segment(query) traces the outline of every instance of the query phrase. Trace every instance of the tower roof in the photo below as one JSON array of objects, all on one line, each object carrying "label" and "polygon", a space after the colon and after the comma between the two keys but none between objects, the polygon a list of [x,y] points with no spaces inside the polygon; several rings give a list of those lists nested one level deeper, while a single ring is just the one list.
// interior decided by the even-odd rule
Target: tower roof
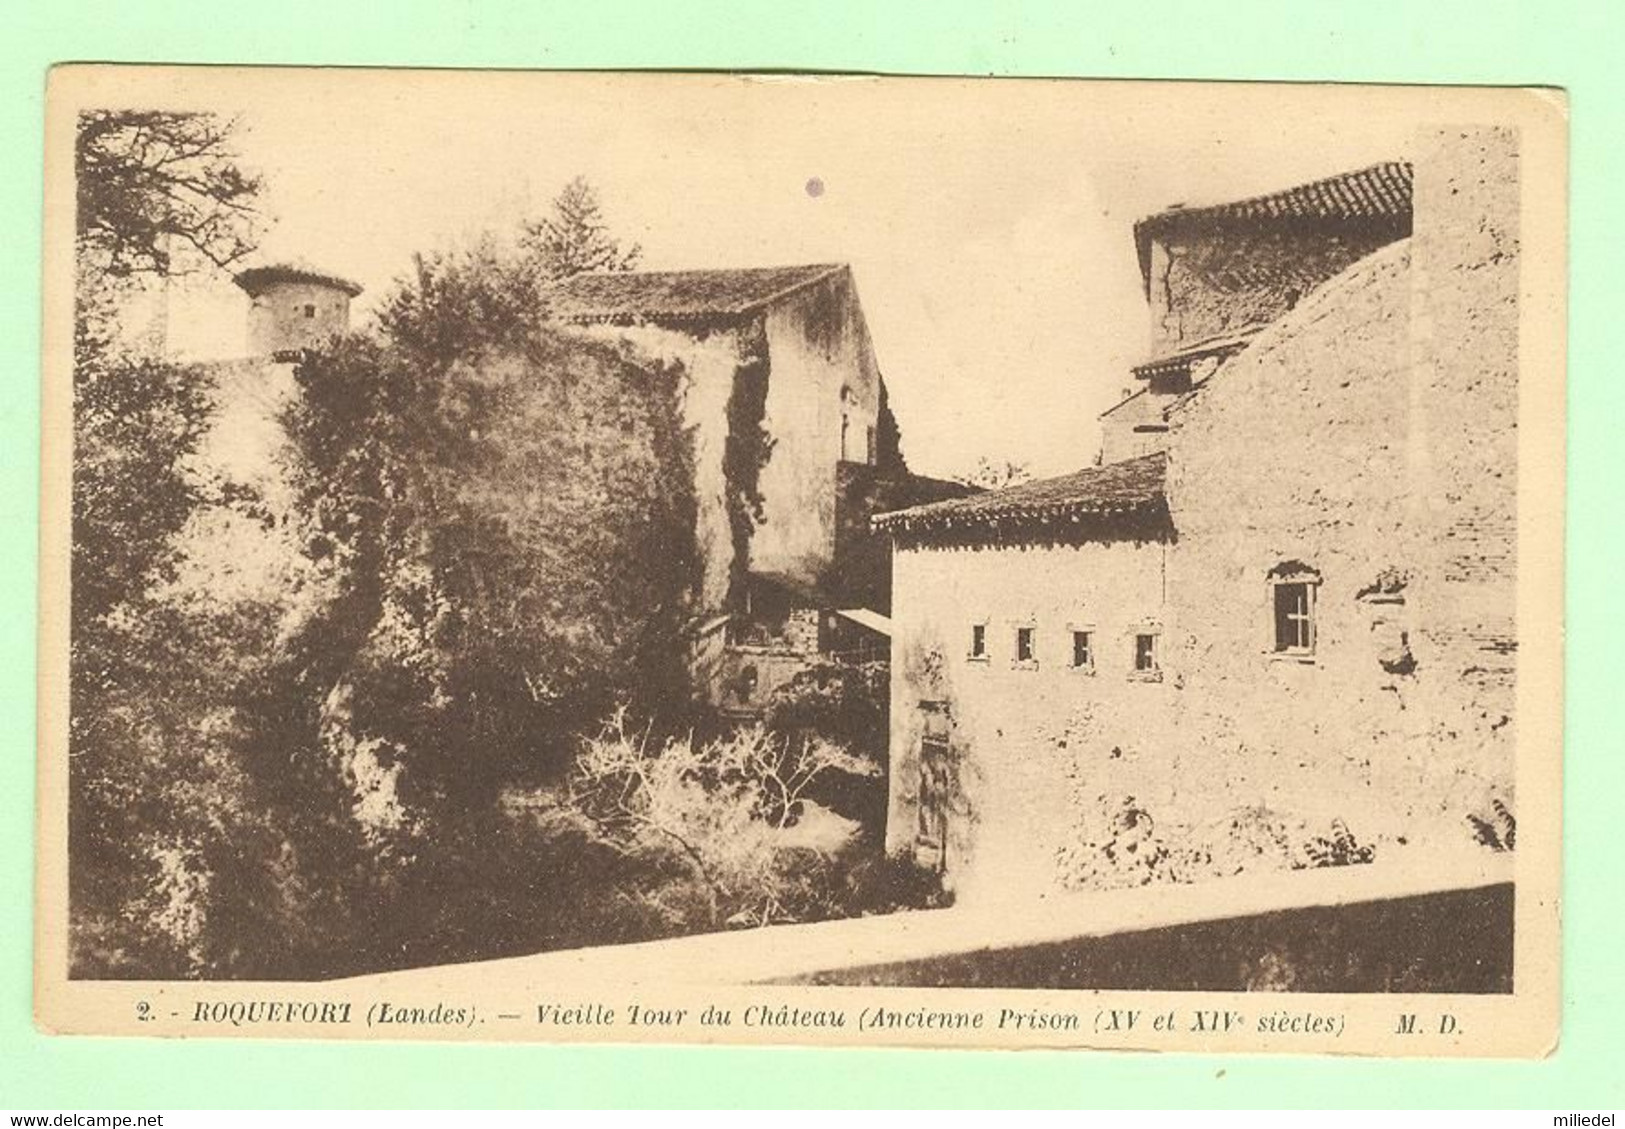
[{"label": "tower roof", "polygon": [[1409,234],[1412,214],[1412,165],[1397,159],[1259,196],[1198,207],[1176,206],[1144,218],[1133,225],[1143,282],[1149,286],[1150,243],[1177,233],[1228,228],[1299,225],[1328,230],[1342,225],[1389,231],[1393,240]]},{"label": "tower roof", "polygon": [[361,285],[339,276],[324,272],[303,264],[293,263],[277,263],[247,269],[235,275],[234,282],[251,297],[256,297],[272,286],[283,283],[304,283],[324,286],[342,291],[352,298],[360,294],[363,289]]},{"label": "tower roof", "polygon": [[781,267],[674,271],[591,272],[578,274],[553,285],[547,293],[552,313],[561,320],[577,322],[636,320],[731,318],[749,314],[845,268],[841,263]]}]

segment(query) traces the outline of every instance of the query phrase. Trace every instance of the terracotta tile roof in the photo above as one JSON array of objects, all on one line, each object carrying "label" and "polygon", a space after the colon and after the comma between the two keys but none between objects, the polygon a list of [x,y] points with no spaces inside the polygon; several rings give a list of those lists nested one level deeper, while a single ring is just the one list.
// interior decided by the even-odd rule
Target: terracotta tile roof
[{"label": "terracotta tile roof", "polygon": [[1278,191],[1240,200],[1199,207],[1175,207],[1137,221],[1134,228],[1142,275],[1149,278],[1151,242],[1177,231],[1238,225],[1329,224],[1387,228],[1408,235],[1412,213],[1412,166],[1406,161],[1389,161]]},{"label": "terracotta tile roof", "polygon": [[619,322],[740,317],[845,268],[841,263],[796,266],[715,270],[608,272],[581,273],[548,288],[551,313],[561,320],[579,322]]},{"label": "terracotta tile roof", "polygon": [[949,534],[991,531],[1021,539],[1030,535],[1038,539],[1067,535],[1069,527],[1097,536],[1111,536],[1114,530],[1132,536],[1143,536],[1149,527],[1166,522],[1165,482],[1167,455],[1158,453],[960,499],[953,499],[876,516],[872,522],[877,529],[899,535]]},{"label": "terracotta tile roof", "polygon": [[301,263],[286,262],[265,265],[244,270],[234,276],[234,282],[251,297],[256,297],[271,285],[283,282],[302,282],[328,286],[345,292],[353,298],[364,290],[360,284]]}]

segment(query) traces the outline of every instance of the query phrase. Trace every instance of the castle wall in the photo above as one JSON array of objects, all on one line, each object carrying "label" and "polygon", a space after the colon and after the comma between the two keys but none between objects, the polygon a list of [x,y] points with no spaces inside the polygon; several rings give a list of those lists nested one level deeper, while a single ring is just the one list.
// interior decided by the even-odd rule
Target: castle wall
[{"label": "castle wall", "polygon": [[[1438,688],[1432,654],[1414,622],[1423,588],[1406,440],[1410,425],[1409,371],[1410,247],[1403,243],[1386,248],[1328,285],[1224,367],[1190,405],[1175,415],[1168,494],[1181,541],[1170,565],[1171,599],[1179,605],[1180,629],[1170,641],[1170,662],[1179,670],[1184,694],[1165,731],[1201,759],[1201,780],[1230,806],[1312,816],[1318,825],[1340,817],[1360,839],[1403,837],[1411,815],[1395,796],[1421,785],[1400,780],[1427,771],[1425,719]],[[1276,654],[1272,572],[1314,573],[1314,653]],[[1384,661],[1403,669],[1406,649],[1420,667],[1409,674],[1384,670]]]},{"label": "castle wall", "polygon": [[[1476,688],[1468,702],[1478,728],[1512,714],[1516,648],[1518,421],[1519,188],[1517,138],[1512,130],[1442,129],[1423,139],[1419,159],[1430,166],[1416,183],[1417,209],[1431,218],[1413,240],[1412,374],[1413,422],[1410,449],[1418,484],[1418,504],[1437,524],[1427,542],[1438,617],[1430,629],[1442,665]],[[1510,743],[1513,726],[1496,730]],[[1560,403],[1542,408],[1560,412]]]},{"label": "castle wall", "polygon": [[1145,382],[1145,386],[1139,395],[1122,403],[1101,417],[1101,463],[1108,464],[1143,456],[1167,449],[1167,429],[1163,413],[1172,406],[1190,389],[1189,377],[1174,378],[1157,377]]},{"label": "castle wall", "polygon": [[1165,431],[1138,431],[1132,423],[1108,420],[1101,423],[1101,463],[1107,464],[1141,457],[1167,448],[1167,435]]},{"label": "castle wall", "polygon": [[842,270],[777,302],[752,320],[738,326],[672,327],[655,324],[582,327],[579,332],[628,343],[653,360],[680,365],[685,373],[684,418],[694,437],[699,511],[699,545],[705,560],[702,609],[722,609],[727,603],[734,551],[726,500],[725,451],[730,428],[729,403],[744,379],[766,377],[766,394],[761,424],[772,446],[757,480],[763,511],[750,539],[749,566],[753,572],[778,574],[810,588],[824,585],[834,561],[837,498],[836,469],[842,454],[842,419],[846,419],[847,453],[860,462],[866,457],[869,432],[877,427],[881,400],[880,377],[850,273]]},{"label": "castle wall", "polygon": [[[1492,800],[1511,801],[1516,509],[1516,154],[1504,134],[1433,140],[1416,159],[1416,237],[1371,256],[1323,287],[1231,361],[1174,421],[1168,502],[1181,540],[1170,562],[1170,598],[1181,626],[1168,660],[1181,670],[1185,689],[1171,722],[1202,750],[1203,771],[1188,789],[1210,788],[1235,803],[1343,819],[1355,836],[1383,850],[1401,844],[1467,842],[1471,815],[1488,816]],[[1270,569],[1295,561],[1317,570],[1315,654],[1300,660],[1271,653]]]}]

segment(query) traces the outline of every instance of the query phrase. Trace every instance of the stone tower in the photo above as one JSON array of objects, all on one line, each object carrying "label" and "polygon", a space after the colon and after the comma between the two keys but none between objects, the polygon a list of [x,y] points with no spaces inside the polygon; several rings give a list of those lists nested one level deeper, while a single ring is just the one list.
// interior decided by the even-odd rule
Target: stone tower
[{"label": "stone tower", "polygon": [[307,349],[348,330],[350,300],[362,291],[360,284],[303,266],[279,264],[248,269],[236,275],[235,282],[250,298],[247,327],[249,355],[279,357]]}]

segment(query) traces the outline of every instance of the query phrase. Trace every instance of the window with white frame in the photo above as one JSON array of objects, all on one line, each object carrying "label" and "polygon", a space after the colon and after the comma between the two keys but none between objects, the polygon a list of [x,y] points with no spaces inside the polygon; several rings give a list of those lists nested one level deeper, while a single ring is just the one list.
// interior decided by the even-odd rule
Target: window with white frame
[{"label": "window with white frame", "polygon": [[1036,665],[1036,628],[1030,625],[1017,625],[1015,632],[1015,639],[1014,660],[1019,665]]},{"label": "window with white frame", "polygon": [[1087,628],[1074,627],[1071,631],[1071,666],[1073,670],[1090,671],[1094,670],[1094,632]]},{"label": "window with white frame", "polygon": [[1305,582],[1287,582],[1274,585],[1273,597],[1275,630],[1275,651],[1285,653],[1312,653],[1314,643],[1313,586]]},{"label": "window with white frame", "polygon": [[1320,576],[1315,569],[1296,561],[1278,564],[1269,574],[1271,627],[1271,652],[1283,656],[1310,657],[1316,653],[1316,606]]},{"label": "window with white frame", "polygon": [[979,622],[971,625],[968,658],[973,661],[984,661],[988,658],[987,641],[987,624]]},{"label": "window with white frame", "polygon": [[1160,671],[1158,648],[1159,635],[1153,631],[1143,630],[1136,633],[1134,639],[1134,673],[1141,676],[1153,676]]}]

